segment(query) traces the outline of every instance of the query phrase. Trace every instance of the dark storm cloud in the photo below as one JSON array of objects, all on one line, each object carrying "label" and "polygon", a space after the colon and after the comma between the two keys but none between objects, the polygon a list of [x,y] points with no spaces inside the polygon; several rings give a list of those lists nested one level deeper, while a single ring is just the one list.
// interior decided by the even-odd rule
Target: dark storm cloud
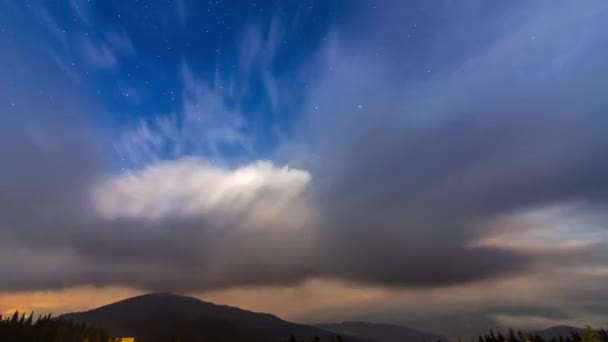
[{"label": "dark storm cloud", "polygon": [[[68,102],[53,102],[36,92],[19,91],[4,93],[4,103],[17,102],[7,110],[0,129],[0,190],[0,258],[1,290],[47,289],[79,285],[121,285],[158,290],[192,290],[247,285],[292,285],[314,276],[378,285],[399,286],[443,286],[470,282],[520,271],[544,259],[537,255],[492,246],[472,247],[472,242],[488,233],[487,221],[522,210],[583,200],[603,208],[608,188],[607,128],[608,41],[603,22],[608,9],[602,1],[579,3],[560,2],[547,5],[516,3],[500,12],[470,5],[443,22],[452,7],[428,9],[428,22],[417,23],[418,30],[401,23],[395,13],[409,12],[401,3],[383,12],[374,31],[353,43],[339,31],[320,54],[321,67],[307,66],[320,74],[307,101],[301,131],[305,138],[299,141],[315,157],[303,166],[313,174],[308,191],[294,206],[310,205],[315,215],[307,229],[281,229],[285,220],[272,225],[274,229],[260,230],[261,223],[247,220],[246,212],[275,193],[255,192],[256,199],[234,214],[223,211],[178,215],[174,212],[155,220],[133,215],[126,217],[102,217],[91,202],[91,189],[102,174],[111,174],[97,149],[95,133],[79,122],[82,113]],[[456,39],[469,42],[456,57],[447,49]],[[480,24],[468,18],[480,11],[491,16]],[[428,43],[408,45],[408,33]],[[165,195],[187,208],[186,197]],[[39,84],[52,91],[58,86],[50,81]],[[71,100],[80,99],[78,89],[73,89]],[[385,47],[386,37],[393,37],[397,41]],[[367,45],[383,47],[377,51],[366,49]],[[295,209],[280,216],[295,217]]]},{"label": "dark storm cloud", "polygon": [[[492,233],[485,223],[495,217],[552,205],[582,201],[604,206],[608,188],[605,175],[608,171],[608,141],[606,137],[608,100],[602,94],[607,85],[608,65],[606,61],[608,36],[603,32],[600,13],[606,13],[606,4],[595,2],[591,4],[516,5],[504,13],[494,14],[495,23],[482,28],[455,14],[449,26],[438,24],[428,38],[441,48],[456,28],[469,39],[476,40],[488,30],[497,33],[493,40],[466,50],[468,54],[458,66],[441,69],[452,56],[440,48],[438,57],[431,48],[423,61],[434,60],[438,67],[419,65],[425,75],[413,84],[400,73],[408,59],[385,58],[366,51],[357,54],[338,52],[329,58],[332,69],[318,86],[310,100],[312,139],[317,161],[312,168],[316,181],[316,200],[322,209],[325,265],[333,273],[388,285],[441,285],[470,281],[521,268],[536,260],[508,249],[469,247],[473,239]],[[386,29],[399,27],[389,21],[378,30],[386,35],[399,34]]]}]

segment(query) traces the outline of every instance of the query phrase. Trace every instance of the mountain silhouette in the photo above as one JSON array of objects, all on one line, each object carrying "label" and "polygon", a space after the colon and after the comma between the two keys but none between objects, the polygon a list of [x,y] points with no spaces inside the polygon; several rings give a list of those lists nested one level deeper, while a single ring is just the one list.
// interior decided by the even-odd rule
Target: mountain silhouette
[{"label": "mountain silhouette", "polygon": [[352,322],[345,322],[333,324],[316,324],[315,326],[334,333],[342,335],[348,335],[380,342],[425,342],[448,341],[447,338],[439,335],[428,333],[396,325],[354,321]]},{"label": "mountain silhouette", "polygon": [[546,340],[550,340],[554,338],[558,339],[561,336],[571,336],[572,332],[576,332],[582,335],[585,329],[581,328],[563,325],[559,325],[561,326],[556,326],[533,332]]},{"label": "mountain silhouette", "polygon": [[[323,341],[331,341],[335,334],[321,328],[288,322],[270,314],[253,312],[233,307],[202,301],[196,298],[164,293],[156,293],[137,296],[84,312],[71,313],[63,315],[64,319],[84,322],[109,332],[113,336],[128,336],[135,337],[137,342],[183,341],[287,341],[292,334],[299,342],[303,339],[311,341],[317,336]],[[343,338],[347,341],[361,342],[365,340],[351,336]]]}]

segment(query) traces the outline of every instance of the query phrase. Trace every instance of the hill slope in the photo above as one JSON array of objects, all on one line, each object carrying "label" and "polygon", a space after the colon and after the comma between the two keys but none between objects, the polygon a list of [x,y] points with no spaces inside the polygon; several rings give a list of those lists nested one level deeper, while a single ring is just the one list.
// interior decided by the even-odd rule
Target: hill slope
[{"label": "hill slope", "polygon": [[355,336],[361,338],[366,338],[381,342],[425,342],[447,341],[448,339],[442,336],[423,332],[395,325],[363,322],[344,322],[336,324],[318,324],[314,326],[339,334]]},{"label": "hill slope", "polygon": [[553,338],[558,338],[561,336],[566,337],[570,336],[572,332],[577,332],[582,335],[585,329],[569,326],[561,325],[563,326],[556,326],[533,332],[546,340],[550,340]]},{"label": "hill slope", "polygon": [[[292,334],[299,339],[311,340],[318,335],[322,341],[330,341],[334,334],[320,328],[297,324],[285,321],[273,315],[248,311],[237,308],[205,302],[195,298],[168,294],[148,294],[131,298],[85,312],[65,314],[64,318],[88,323],[105,330],[114,336],[135,336],[137,342],[170,341],[176,338],[183,342],[190,341],[286,341]],[[362,341],[355,338],[344,338],[348,341]]]}]

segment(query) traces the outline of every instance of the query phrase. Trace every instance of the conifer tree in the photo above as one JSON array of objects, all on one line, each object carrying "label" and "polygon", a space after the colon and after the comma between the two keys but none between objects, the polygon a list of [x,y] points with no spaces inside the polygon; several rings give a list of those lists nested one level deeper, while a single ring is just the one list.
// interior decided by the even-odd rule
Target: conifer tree
[{"label": "conifer tree", "polygon": [[600,342],[595,333],[590,327],[591,326],[587,326],[580,340],[582,342]]},{"label": "conifer tree", "polygon": [[32,311],[28,317],[25,323],[26,325],[31,326],[33,322],[33,318],[34,312]]}]

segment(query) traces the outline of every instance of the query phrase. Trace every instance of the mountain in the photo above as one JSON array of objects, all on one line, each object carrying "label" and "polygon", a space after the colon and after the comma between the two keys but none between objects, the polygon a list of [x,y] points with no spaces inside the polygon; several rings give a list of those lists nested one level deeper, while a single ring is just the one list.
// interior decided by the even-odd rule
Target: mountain
[{"label": "mountain", "polygon": [[561,336],[565,337],[570,336],[573,331],[575,331],[582,335],[585,329],[569,326],[561,325],[563,326],[557,326],[533,332],[546,340],[550,340],[555,337],[555,338],[559,338]]},{"label": "mountain", "polygon": [[[73,313],[63,315],[63,319],[85,322],[107,331],[114,336],[124,336],[135,337],[137,342],[150,342],[178,340],[183,342],[192,341],[287,341],[291,334],[299,340],[312,341],[316,335],[323,341],[330,341],[335,334],[320,328],[288,322],[270,314],[252,312],[234,307],[213,304],[195,298],[170,294],[148,294],[127,299],[85,312]],[[343,337],[346,342],[353,341],[360,342],[363,340],[353,337]]]},{"label": "mountain", "polygon": [[427,333],[396,325],[362,322],[344,322],[335,324],[317,324],[316,327],[342,335],[349,335],[357,337],[369,339],[380,342],[424,342],[449,341],[446,337],[429,333]]}]

